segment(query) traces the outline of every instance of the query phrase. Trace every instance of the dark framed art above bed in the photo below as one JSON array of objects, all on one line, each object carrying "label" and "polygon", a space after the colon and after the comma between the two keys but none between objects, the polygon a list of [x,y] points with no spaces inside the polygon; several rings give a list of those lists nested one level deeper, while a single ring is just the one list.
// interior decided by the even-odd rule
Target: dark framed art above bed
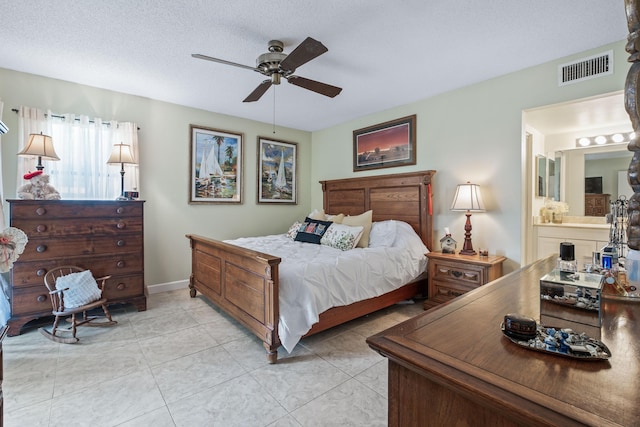
[{"label": "dark framed art above bed", "polygon": [[[192,249],[192,271],[189,285],[191,297],[195,297],[198,292],[235,319],[263,341],[269,362],[277,362],[277,350],[281,343],[278,331],[280,317],[281,265],[282,261],[280,257],[202,236],[187,235]],[[423,249],[432,250],[433,241],[431,180],[436,171],[428,171],[322,181],[324,212],[357,216],[371,211],[373,223],[390,220],[402,221],[415,238]],[[346,322],[426,292],[426,274],[418,272],[417,276],[409,282],[393,290],[371,298],[331,308],[319,314],[319,321],[306,332],[307,336]],[[312,243],[300,243],[307,246]]]}]

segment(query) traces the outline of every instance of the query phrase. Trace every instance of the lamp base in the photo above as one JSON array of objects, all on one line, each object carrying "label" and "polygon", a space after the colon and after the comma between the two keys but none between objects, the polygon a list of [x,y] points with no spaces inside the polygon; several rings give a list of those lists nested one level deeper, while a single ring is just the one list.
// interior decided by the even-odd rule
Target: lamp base
[{"label": "lamp base", "polygon": [[114,200],[119,201],[127,201],[132,200],[124,196],[119,196]]},{"label": "lamp base", "polygon": [[470,211],[467,211],[465,215],[466,215],[466,221],[464,229],[465,229],[465,238],[463,248],[459,253],[462,255],[476,255],[477,253],[473,248],[471,237],[472,226],[470,221],[471,213]]},{"label": "lamp base", "polygon": [[461,255],[475,255],[478,253],[474,250],[462,250],[458,253]]}]

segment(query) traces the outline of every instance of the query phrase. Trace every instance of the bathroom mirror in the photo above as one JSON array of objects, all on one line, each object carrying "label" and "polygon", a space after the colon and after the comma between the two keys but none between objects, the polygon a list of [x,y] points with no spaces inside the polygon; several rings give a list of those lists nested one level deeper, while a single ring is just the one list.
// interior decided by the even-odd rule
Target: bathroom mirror
[{"label": "bathroom mirror", "polygon": [[536,194],[537,197],[546,197],[547,193],[547,157],[540,155],[536,155],[536,168],[537,172],[536,175],[537,177]]}]

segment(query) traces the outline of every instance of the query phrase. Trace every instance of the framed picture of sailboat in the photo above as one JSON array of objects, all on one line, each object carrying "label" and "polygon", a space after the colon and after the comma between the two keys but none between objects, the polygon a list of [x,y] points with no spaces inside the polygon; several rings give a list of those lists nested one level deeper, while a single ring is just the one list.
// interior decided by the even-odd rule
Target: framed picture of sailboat
[{"label": "framed picture of sailboat", "polygon": [[242,169],[243,149],[243,134],[193,125],[190,125],[191,144],[190,149],[190,196],[189,203],[242,203],[243,173]]},{"label": "framed picture of sailboat", "polygon": [[258,137],[258,188],[257,203],[270,203],[293,204],[297,204],[297,143],[281,141],[263,137]]}]

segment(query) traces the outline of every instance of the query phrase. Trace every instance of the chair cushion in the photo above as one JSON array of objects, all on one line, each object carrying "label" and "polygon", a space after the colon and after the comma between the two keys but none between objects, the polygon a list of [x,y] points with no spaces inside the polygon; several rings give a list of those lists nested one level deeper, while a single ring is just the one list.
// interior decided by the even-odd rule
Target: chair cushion
[{"label": "chair cushion", "polygon": [[102,293],[90,270],[86,270],[81,272],[73,273],[62,276],[56,279],[56,289],[63,290],[65,308],[74,308],[79,307],[101,299]]}]

